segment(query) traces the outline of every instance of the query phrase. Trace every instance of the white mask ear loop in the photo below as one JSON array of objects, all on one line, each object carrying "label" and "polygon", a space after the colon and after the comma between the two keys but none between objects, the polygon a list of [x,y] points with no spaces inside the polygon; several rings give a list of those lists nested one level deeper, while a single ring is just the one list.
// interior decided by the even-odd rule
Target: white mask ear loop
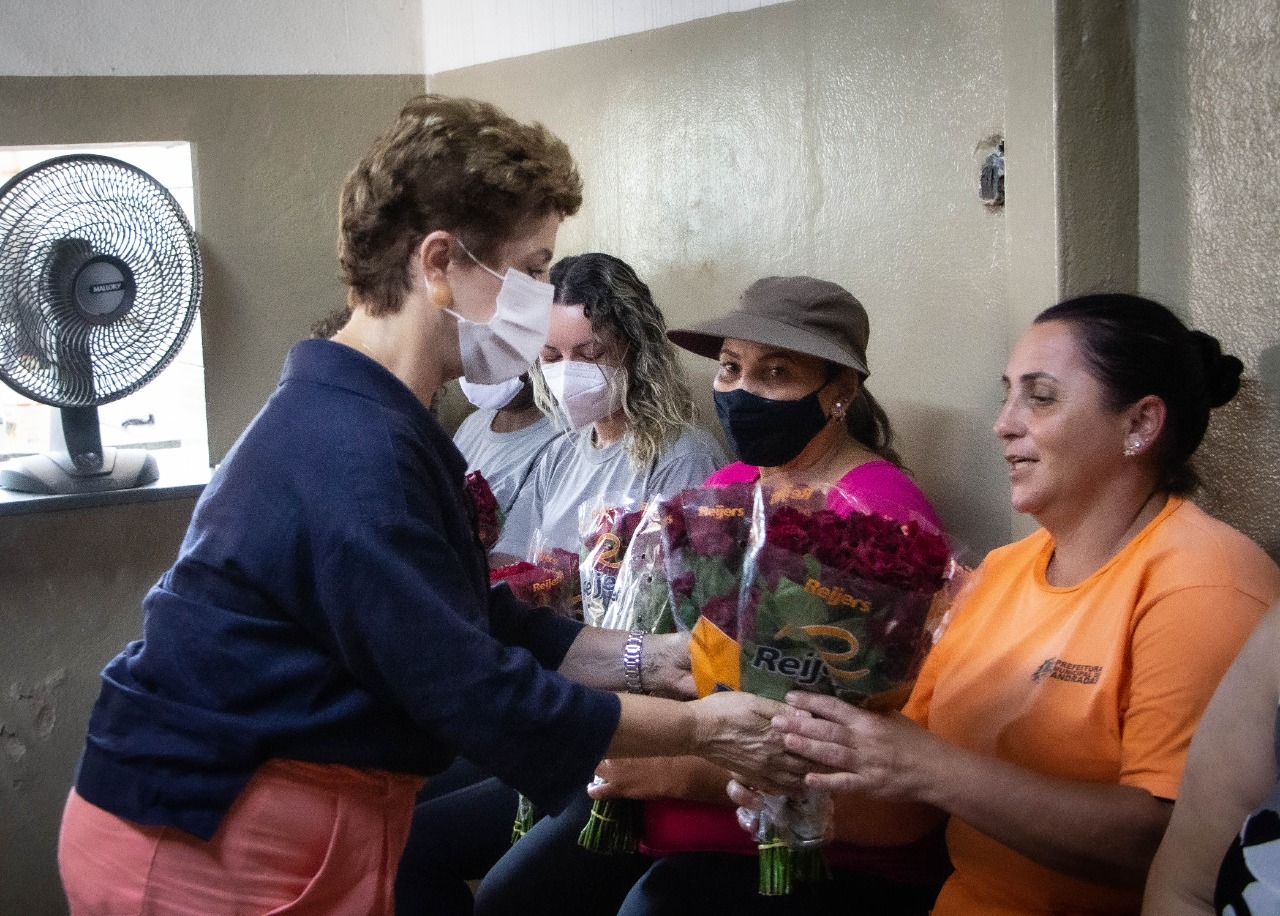
[{"label": "white mask ear loop", "polygon": [[470,251],[458,236],[454,236],[459,246],[475,264],[479,266],[500,280],[504,279],[503,275],[482,262],[474,255]]},{"label": "white mask ear loop", "polygon": [[[505,283],[506,281],[504,276],[486,265],[473,255],[460,238],[454,236],[455,241],[468,257],[478,266],[492,275]],[[471,321],[448,307],[442,307],[442,311],[454,317],[460,323]],[[487,322],[475,322],[481,324],[483,324]],[[452,297],[450,296],[450,305]],[[495,309],[495,318],[497,313]]]}]

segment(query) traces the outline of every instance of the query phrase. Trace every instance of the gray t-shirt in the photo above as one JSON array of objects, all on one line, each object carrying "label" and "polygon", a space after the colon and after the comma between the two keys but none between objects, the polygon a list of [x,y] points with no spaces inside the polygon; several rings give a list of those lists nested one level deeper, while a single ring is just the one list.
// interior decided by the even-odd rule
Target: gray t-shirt
[{"label": "gray t-shirt", "polygon": [[702,429],[689,429],[644,472],[635,471],[623,446],[626,439],[600,450],[591,444],[591,425],[552,444],[540,460],[532,476],[509,514],[494,552],[526,558],[534,533],[541,530],[543,547],[558,547],[575,552],[579,551],[578,508],[600,495],[614,505],[629,497],[636,505],[655,495],[669,495],[687,487],[699,485],[727,460],[717,441]]},{"label": "gray t-shirt", "polygon": [[517,431],[500,433],[492,431],[491,424],[496,412],[492,409],[478,409],[463,419],[452,440],[466,459],[469,471],[479,470],[488,482],[502,512],[508,515],[522,488],[532,479],[536,463],[551,443],[562,435],[548,418],[542,416],[533,424]]}]

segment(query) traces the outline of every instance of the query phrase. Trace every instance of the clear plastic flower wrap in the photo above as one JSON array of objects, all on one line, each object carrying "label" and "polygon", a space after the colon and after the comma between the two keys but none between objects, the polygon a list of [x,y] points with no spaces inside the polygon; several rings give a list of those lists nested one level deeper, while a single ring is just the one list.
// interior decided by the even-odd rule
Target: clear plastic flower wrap
[{"label": "clear plastic flower wrap", "polygon": [[672,598],[673,619],[678,630],[691,633],[690,652],[693,659],[693,673],[698,693],[702,697],[718,689],[738,689],[737,654],[738,607],[743,565],[749,537],[755,485],[750,483],[719,487],[693,487],[678,492],[660,504],[664,566]]},{"label": "clear plastic flower wrap", "polygon": [[[827,693],[868,709],[896,709],[904,702],[927,651],[938,635],[944,601],[938,598],[955,568],[947,538],[922,519],[895,519],[864,510],[856,498],[836,488],[801,486],[760,488],[755,493],[739,598],[740,689],[782,701],[790,690]],[[761,847],[761,893],[787,893],[792,879],[807,880],[825,871],[814,852],[831,836],[833,805],[826,793],[809,789],[801,800],[770,797],[757,819],[755,837]]]},{"label": "clear plastic flower wrap", "polygon": [[583,619],[589,625],[602,627],[614,595],[622,561],[645,507],[629,497],[610,498],[606,493],[583,505],[579,508],[579,532],[581,545],[579,566]]},{"label": "clear plastic flower wrap", "polygon": [[[626,513],[618,518],[612,528],[620,541],[625,536],[622,559],[617,568],[611,599],[600,609],[598,627],[644,633],[668,633],[673,631],[670,593],[664,567],[660,498],[653,498],[633,521]],[[606,853],[633,852],[637,847],[640,813],[639,803],[630,799],[603,799],[594,801],[590,815],[579,836],[578,844],[593,852]]]},{"label": "clear plastic flower wrap", "polygon": [[545,544],[541,531],[535,531],[532,542],[529,547],[526,560],[492,569],[490,573],[490,584],[505,582],[516,596],[531,604],[548,607],[560,615],[581,619],[580,581],[578,567],[579,559],[576,553]]},{"label": "clear plastic flower wrap", "polygon": [[[807,486],[768,487],[757,484],[686,490],[664,504],[664,540],[675,621],[692,632],[691,649],[695,681],[701,695],[720,689],[739,689],[782,701],[789,690],[820,691],[872,709],[895,709],[905,700],[924,656],[940,631],[947,583],[956,568],[946,538],[921,518],[893,519],[864,510],[857,498],[835,487]],[[826,870],[819,851],[832,832],[830,798],[814,791],[798,801],[771,796],[752,822],[761,853],[761,893],[788,893],[793,880],[816,878]]]}]

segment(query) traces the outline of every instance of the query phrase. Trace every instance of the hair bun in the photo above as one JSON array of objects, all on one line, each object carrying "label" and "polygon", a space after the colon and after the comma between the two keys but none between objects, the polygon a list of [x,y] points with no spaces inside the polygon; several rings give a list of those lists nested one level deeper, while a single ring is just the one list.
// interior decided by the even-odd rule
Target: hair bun
[{"label": "hair bun", "polygon": [[1205,369],[1205,387],[1210,406],[1216,408],[1228,403],[1238,392],[1244,367],[1242,361],[1233,355],[1222,353],[1220,342],[1214,337],[1202,331],[1196,330],[1191,332],[1195,344],[1201,355]]}]

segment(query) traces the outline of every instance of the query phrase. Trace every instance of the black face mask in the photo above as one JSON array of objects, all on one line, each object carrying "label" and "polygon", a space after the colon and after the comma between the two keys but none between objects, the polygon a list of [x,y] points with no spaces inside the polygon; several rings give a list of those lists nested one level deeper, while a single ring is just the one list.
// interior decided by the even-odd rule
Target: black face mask
[{"label": "black face mask", "polygon": [[796,457],[823,428],[829,420],[818,398],[819,389],[798,400],[772,400],[738,389],[726,392],[714,391],[713,395],[718,417],[730,444],[740,461],[754,466],[773,467],[784,465]]}]

